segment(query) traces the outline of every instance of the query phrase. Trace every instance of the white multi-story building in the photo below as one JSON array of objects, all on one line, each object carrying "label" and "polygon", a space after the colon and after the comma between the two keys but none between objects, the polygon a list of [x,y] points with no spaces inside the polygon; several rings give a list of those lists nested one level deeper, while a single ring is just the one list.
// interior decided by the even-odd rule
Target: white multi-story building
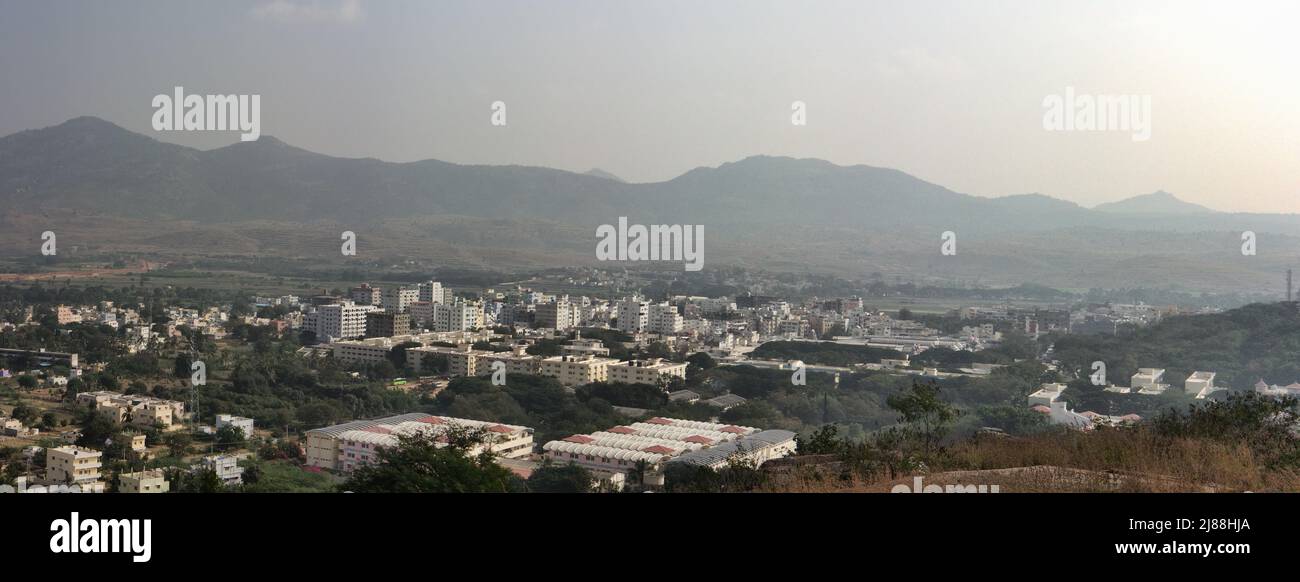
[{"label": "white multi-story building", "polygon": [[420,289],[400,287],[390,287],[383,290],[382,295],[382,307],[387,310],[393,313],[402,313],[406,311],[412,303],[420,300]]},{"label": "white multi-story building", "polygon": [[106,486],[101,480],[102,452],[96,450],[74,446],[65,446],[47,449],[46,458],[46,472],[47,480],[61,484],[78,486],[82,492],[102,492]]},{"label": "white multi-story building", "polygon": [[609,364],[607,368],[607,377],[609,382],[637,383],[655,385],[662,385],[668,383],[673,377],[685,379],[686,375],[687,363],[677,363],[657,358],[648,360],[631,360]]},{"label": "white multi-story building", "polygon": [[379,306],[345,303],[320,306],[315,313],[314,321],[315,325],[314,331],[318,339],[326,342],[340,339],[364,337],[366,329],[366,313],[381,309]]},{"label": "white multi-story building", "polygon": [[244,469],[238,466],[237,459],[234,455],[209,455],[202,459],[201,466],[206,469],[212,470],[223,484],[228,485],[235,485],[242,484],[242,476]]},{"label": "white multi-story building", "polygon": [[476,302],[458,300],[453,303],[447,304],[434,304],[434,313],[433,330],[440,332],[470,330],[482,327],[483,312],[482,305]]},{"label": "white multi-story building", "polygon": [[569,387],[598,382],[608,381],[608,369],[611,364],[615,364],[618,360],[589,356],[555,356],[541,360],[539,374],[555,378],[563,385]]},{"label": "white multi-story building", "polygon": [[645,331],[652,333],[668,335],[680,333],[683,329],[683,319],[674,305],[666,303],[650,304],[647,309]]},{"label": "white multi-story building", "polygon": [[576,325],[576,308],[565,298],[557,298],[554,302],[536,304],[535,311],[535,321],[539,327],[564,331]]},{"label": "white multi-story building", "polygon": [[445,302],[445,298],[443,286],[439,282],[433,281],[418,284],[418,301],[430,303],[441,303]]},{"label": "white multi-story building", "polygon": [[631,297],[618,303],[616,311],[616,325],[617,329],[626,333],[639,333],[645,331],[649,313],[649,303],[637,297]]}]

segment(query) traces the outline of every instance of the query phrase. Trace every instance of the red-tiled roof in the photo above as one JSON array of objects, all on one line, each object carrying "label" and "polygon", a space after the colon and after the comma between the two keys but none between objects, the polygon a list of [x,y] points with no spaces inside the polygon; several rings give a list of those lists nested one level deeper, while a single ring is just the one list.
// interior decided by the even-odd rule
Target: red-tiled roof
[{"label": "red-tiled roof", "polygon": [[634,430],[628,427],[624,426],[617,426],[610,429],[606,432],[621,434],[633,434],[636,432]]},{"label": "red-tiled roof", "polygon": [[417,420],[417,422],[420,422],[432,424],[445,424],[445,422],[442,418],[435,416],[429,416]]},{"label": "red-tiled roof", "polygon": [[498,424],[490,426],[485,429],[491,432],[502,433],[509,433],[513,430],[503,425]]},{"label": "red-tiled roof", "polygon": [[647,423],[663,425],[672,425],[672,422],[666,419],[660,417],[656,417],[646,421]]},{"label": "red-tiled roof", "polygon": [[583,435],[573,435],[562,439],[567,442],[571,442],[581,444],[587,444],[593,442],[595,439],[591,437]]},{"label": "red-tiled roof", "polygon": [[738,434],[744,434],[744,430],[739,427],[732,425],[730,425],[719,429],[720,432],[724,432]]},{"label": "red-tiled roof", "polygon": [[667,454],[671,454],[675,452],[675,450],[661,445],[653,445],[642,450],[645,452],[652,453]]},{"label": "red-tiled roof", "polygon": [[693,435],[682,440],[688,442],[696,443],[706,445],[710,445],[714,442],[709,438],[698,435]]}]

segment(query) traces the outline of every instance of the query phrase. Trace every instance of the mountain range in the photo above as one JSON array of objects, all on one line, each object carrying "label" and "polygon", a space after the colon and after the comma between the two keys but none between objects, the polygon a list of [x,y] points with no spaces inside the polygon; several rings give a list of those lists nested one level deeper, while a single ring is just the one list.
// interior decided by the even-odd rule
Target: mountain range
[{"label": "mountain range", "polygon": [[[21,232],[36,227],[27,216],[57,221],[69,215],[141,222],[159,233],[184,225],[184,231],[204,231],[240,252],[268,252],[267,231],[284,238],[283,224],[333,223],[401,238],[404,231],[457,249],[527,244],[568,261],[591,256],[593,228],[625,216],[635,224],[705,224],[713,252],[740,264],[921,271],[936,277],[1031,278],[1043,283],[1091,258],[1125,264],[1145,256],[1178,255],[1190,272],[1198,247],[1230,257],[1243,230],[1289,238],[1281,246],[1300,248],[1288,237],[1300,227],[1297,215],[1225,213],[1182,201],[1163,191],[1089,208],[1038,193],[989,198],[962,194],[897,170],[863,165],[839,166],[823,160],[755,156],[713,167],[700,167],[661,183],[628,183],[602,170],[579,173],[541,167],[463,165],[434,160],[394,163],[371,158],[339,158],[307,151],[269,136],[216,149],[200,150],[156,140],[95,117],[79,117],[55,126],[0,137],[0,221]],[[951,231],[979,244],[966,260],[950,269],[932,261],[940,232]],[[147,233],[108,233],[93,242],[106,248],[150,249]],[[158,241],[159,251],[186,249],[185,234]],[[1072,276],[1070,284],[1090,286]]]}]

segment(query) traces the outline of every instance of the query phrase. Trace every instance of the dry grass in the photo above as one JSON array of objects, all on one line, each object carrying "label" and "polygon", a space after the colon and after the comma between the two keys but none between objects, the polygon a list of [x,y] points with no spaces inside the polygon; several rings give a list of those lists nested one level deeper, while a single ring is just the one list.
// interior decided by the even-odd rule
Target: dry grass
[{"label": "dry grass", "polygon": [[[932,464],[928,472],[919,472],[925,485],[998,485],[1001,492],[1217,492],[1248,491],[1300,491],[1300,476],[1295,471],[1265,467],[1247,446],[1204,439],[1161,437],[1145,427],[1122,429],[1100,429],[1089,433],[1067,432],[1045,434],[1022,438],[980,438],[954,445],[943,459]],[[888,492],[897,484],[913,485],[914,474],[840,480],[838,466],[832,461],[789,467],[775,473],[768,490],[786,492]]]}]

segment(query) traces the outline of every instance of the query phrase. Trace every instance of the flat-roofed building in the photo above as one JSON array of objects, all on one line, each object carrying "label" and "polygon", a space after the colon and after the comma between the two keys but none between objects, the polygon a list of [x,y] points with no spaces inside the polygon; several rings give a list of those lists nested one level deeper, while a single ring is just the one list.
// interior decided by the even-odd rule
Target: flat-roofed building
[{"label": "flat-roofed building", "polygon": [[677,456],[714,447],[759,432],[756,428],[719,423],[655,417],[649,420],[583,435],[575,435],[546,443],[543,447],[545,457],[559,464],[573,463],[591,470],[621,472],[625,473],[636,468],[639,463],[644,462],[648,473],[647,484],[653,485],[662,484],[662,469],[664,464]]},{"label": "flat-roofed building", "polygon": [[1217,373],[1202,371],[1195,371],[1185,380],[1185,393],[1194,395],[1199,399],[1203,399],[1220,389],[1213,384]]},{"label": "flat-roofed building", "polygon": [[1132,376],[1130,384],[1131,388],[1141,394],[1161,394],[1168,388],[1168,384],[1161,383],[1166,370],[1155,368],[1139,368],[1137,373]]},{"label": "flat-roofed building", "polygon": [[796,450],[796,433],[786,430],[773,429],[762,431],[744,436],[732,441],[725,442],[713,447],[686,452],[674,458],[669,462],[708,467],[716,470],[726,467],[735,457],[752,462],[757,467],[770,460],[786,457]]},{"label": "flat-roofed building", "polygon": [[56,448],[48,448],[46,452],[46,472],[47,480],[57,483],[78,486],[82,492],[93,491],[103,492],[105,484],[101,481],[102,451],[76,446],[64,446]]},{"label": "flat-roofed building", "polygon": [[250,418],[225,414],[218,414],[215,418],[215,425],[218,430],[226,426],[230,426],[240,429],[245,439],[253,438],[254,432],[254,419]]},{"label": "flat-roofed building", "polygon": [[118,478],[118,493],[167,493],[171,488],[162,470],[155,469],[128,473],[119,473]]},{"label": "flat-roofed building", "polygon": [[384,310],[382,311],[371,311],[366,314],[366,330],[365,334],[367,338],[400,336],[410,334],[411,315],[407,313],[400,313]]},{"label": "flat-roofed building", "polygon": [[665,385],[675,378],[685,379],[687,363],[676,363],[659,358],[641,360],[629,360],[608,365],[608,382],[638,383],[656,385]]},{"label": "flat-roofed building", "polygon": [[608,377],[608,369],[611,364],[617,363],[617,360],[587,355],[589,356],[556,356],[545,358],[541,361],[539,374],[555,378],[563,385],[569,387],[607,381]]},{"label": "flat-roofed building", "polygon": [[348,472],[362,465],[374,462],[377,449],[396,444],[398,435],[426,434],[434,437],[452,427],[483,431],[488,441],[485,445],[492,454],[507,458],[527,458],[533,451],[533,430],[526,427],[459,418],[434,416],[422,413],[410,413],[376,419],[355,421],[307,431],[307,465],[333,470]]}]

